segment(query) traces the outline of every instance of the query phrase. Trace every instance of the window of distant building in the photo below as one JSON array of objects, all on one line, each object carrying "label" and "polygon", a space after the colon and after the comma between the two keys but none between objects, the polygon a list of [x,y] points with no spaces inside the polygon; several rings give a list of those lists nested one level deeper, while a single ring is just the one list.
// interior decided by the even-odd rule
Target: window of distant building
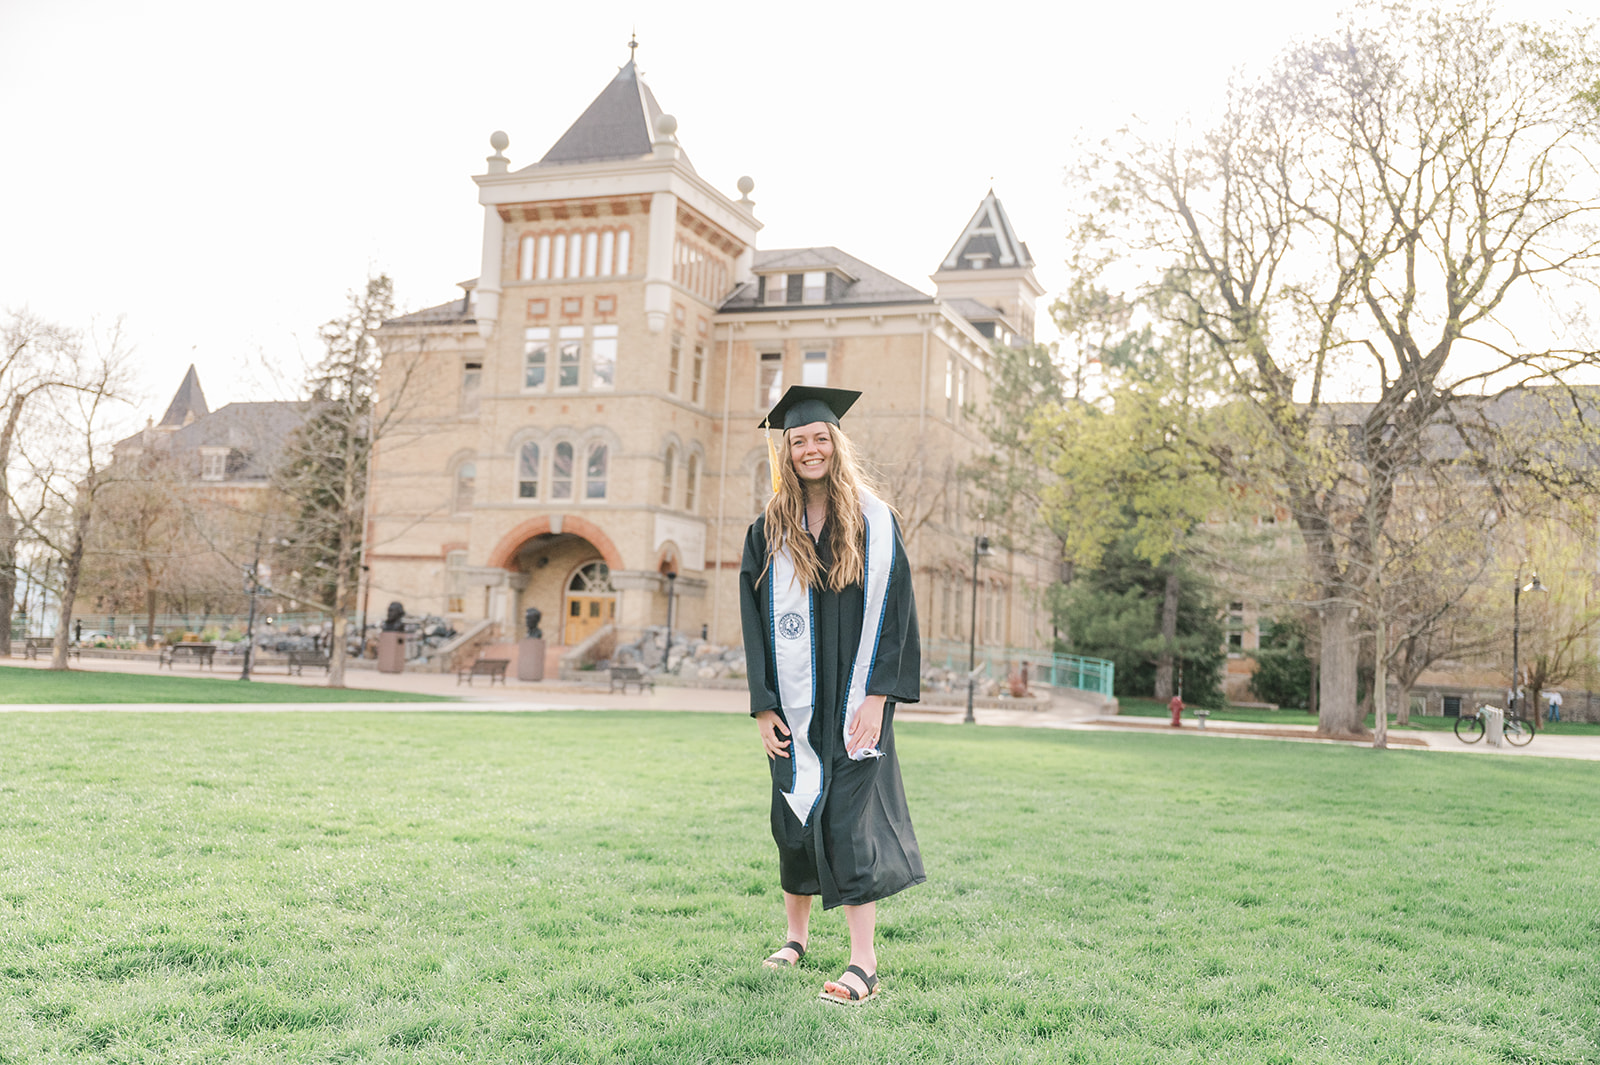
[{"label": "window of distant building", "polygon": [[688,462],[685,489],[685,496],[684,509],[692,514],[696,512],[698,484],[700,476],[700,456],[696,454],[691,454]]},{"label": "window of distant building", "polygon": [[672,503],[675,471],[677,459],[677,450],[675,445],[669,444],[666,449],[660,495],[660,505],[670,507]]},{"label": "window of distant building", "polygon": [[544,389],[546,381],[550,332],[549,327],[534,327],[525,329],[524,379],[524,389]]},{"label": "window of distant building", "polygon": [[1230,655],[1238,655],[1242,653],[1244,640],[1244,602],[1236,601],[1229,603],[1226,625],[1226,642],[1227,650]]},{"label": "window of distant building", "polygon": [[467,461],[461,463],[456,470],[453,492],[453,510],[457,513],[463,513],[471,509],[475,493],[475,463]]},{"label": "window of distant building", "polygon": [[757,514],[762,513],[766,504],[772,495],[770,466],[768,460],[764,459],[758,461],[753,471],[752,484],[752,511]]},{"label": "window of distant building", "polygon": [[705,356],[705,343],[697,342],[694,346],[691,373],[691,403],[701,404],[704,380]]},{"label": "window of distant building", "polygon": [[446,559],[447,583],[448,582],[446,611],[450,614],[461,614],[465,612],[465,570],[467,566],[467,552],[463,550],[447,552]]},{"label": "window of distant building", "polygon": [[947,420],[954,421],[956,408],[955,391],[956,365],[956,357],[952,354],[947,357],[944,391],[946,403],[946,414]]},{"label": "window of distant building", "polygon": [[827,274],[823,271],[813,271],[804,273],[802,287],[802,303],[820,303],[826,300],[826,284]]},{"label": "window of distant building", "polygon": [[221,481],[226,478],[227,470],[228,449],[206,448],[200,452],[201,465],[200,474],[202,481]]},{"label": "window of distant building", "polygon": [[525,442],[518,451],[518,499],[537,500],[539,493],[539,479],[541,452],[537,442]]},{"label": "window of distant building", "polygon": [[559,329],[557,352],[558,356],[558,366],[557,387],[561,389],[576,389],[580,382],[579,372],[584,328],[580,326],[564,326]]},{"label": "window of distant building", "polygon": [[609,449],[604,443],[591,444],[588,450],[585,472],[585,498],[589,500],[602,500],[606,498]]},{"label": "window of distant building", "polygon": [[614,387],[618,346],[618,325],[598,325],[593,327],[593,337],[591,347],[591,389],[610,389]]},{"label": "window of distant building", "polygon": [[781,352],[762,352],[759,357],[757,407],[762,411],[770,410],[781,399],[783,388],[783,356]]},{"label": "window of distant building", "polygon": [[482,375],[482,360],[469,360],[463,363],[461,386],[460,408],[463,413],[472,413],[478,410],[481,391]]},{"label": "window of distant building", "polygon": [[555,445],[553,452],[552,472],[550,498],[554,500],[570,500],[573,494],[574,450],[570,442],[561,442]]},{"label": "window of distant building", "polygon": [[762,301],[768,305],[781,305],[787,303],[787,274],[772,274],[763,276],[763,286]]},{"label": "window of distant building", "polygon": [[804,356],[801,384],[809,386],[826,387],[828,382],[828,353],[824,351],[805,351]]},{"label": "window of distant building", "polygon": [[675,333],[671,338],[667,371],[667,389],[670,394],[677,395],[679,381],[681,358],[681,353],[683,338]]}]

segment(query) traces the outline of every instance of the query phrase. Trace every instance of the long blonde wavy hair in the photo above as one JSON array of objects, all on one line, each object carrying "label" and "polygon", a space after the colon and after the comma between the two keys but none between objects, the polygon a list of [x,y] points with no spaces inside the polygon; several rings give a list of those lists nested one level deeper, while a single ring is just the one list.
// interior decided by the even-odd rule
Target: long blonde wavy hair
[{"label": "long blonde wavy hair", "polygon": [[882,497],[869,475],[862,470],[848,437],[835,425],[828,425],[835,450],[826,482],[828,491],[828,515],[824,531],[834,560],[824,575],[814,539],[805,529],[805,494],[793,466],[787,429],[782,433],[783,445],[779,465],[779,487],[764,509],[768,570],[774,555],[787,544],[799,580],[807,590],[819,586],[835,592],[864,581],[865,557],[865,523],[859,498],[864,489]]}]

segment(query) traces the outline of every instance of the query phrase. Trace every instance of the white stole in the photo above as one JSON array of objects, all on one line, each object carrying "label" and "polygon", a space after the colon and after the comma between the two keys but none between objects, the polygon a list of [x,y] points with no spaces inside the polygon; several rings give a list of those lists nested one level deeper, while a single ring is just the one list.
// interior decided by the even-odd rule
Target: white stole
[{"label": "white stole", "polygon": [[[819,755],[810,744],[809,731],[815,709],[815,617],[813,592],[798,581],[792,556],[785,544],[773,554],[769,588],[771,625],[779,696],[791,734],[790,755],[794,772],[792,789],[783,793],[798,820],[806,823],[822,791],[824,769]],[[841,742],[847,742],[849,730],[864,700],[886,612],[886,594],[894,562],[895,542],[892,516],[887,504],[864,490],[860,500],[866,528],[863,624],[860,639],[846,679],[845,712],[840,723]],[[876,747],[861,748],[851,756],[854,761],[884,756]]]}]

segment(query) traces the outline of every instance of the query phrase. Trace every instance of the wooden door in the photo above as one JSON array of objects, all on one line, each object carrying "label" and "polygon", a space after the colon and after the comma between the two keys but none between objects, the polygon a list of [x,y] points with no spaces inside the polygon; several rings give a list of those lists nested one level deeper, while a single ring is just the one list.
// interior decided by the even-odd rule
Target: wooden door
[{"label": "wooden door", "polygon": [[601,596],[573,594],[568,599],[564,644],[570,647],[579,644],[604,625],[613,621],[615,616],[615,598],[611,596]]}]

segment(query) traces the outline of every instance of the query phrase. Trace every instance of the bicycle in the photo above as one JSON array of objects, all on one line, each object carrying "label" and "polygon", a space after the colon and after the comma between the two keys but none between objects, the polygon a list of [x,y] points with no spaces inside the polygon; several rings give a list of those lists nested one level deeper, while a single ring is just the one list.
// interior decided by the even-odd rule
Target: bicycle
[{"label": "bicycle", "polygon": [[[1464,743],[1475,743],[1485,735],[1486,719],[1484,711],[1490,707],[1480,706],[1470,715],[1463,715],[1458,718],[1454,726],[1455,735]],[[1531,742],[1535,731],[1532,722],[1513,712],[1503,717],[1502,732],[1505,740],[1512,745],[1523,746]]]}]

